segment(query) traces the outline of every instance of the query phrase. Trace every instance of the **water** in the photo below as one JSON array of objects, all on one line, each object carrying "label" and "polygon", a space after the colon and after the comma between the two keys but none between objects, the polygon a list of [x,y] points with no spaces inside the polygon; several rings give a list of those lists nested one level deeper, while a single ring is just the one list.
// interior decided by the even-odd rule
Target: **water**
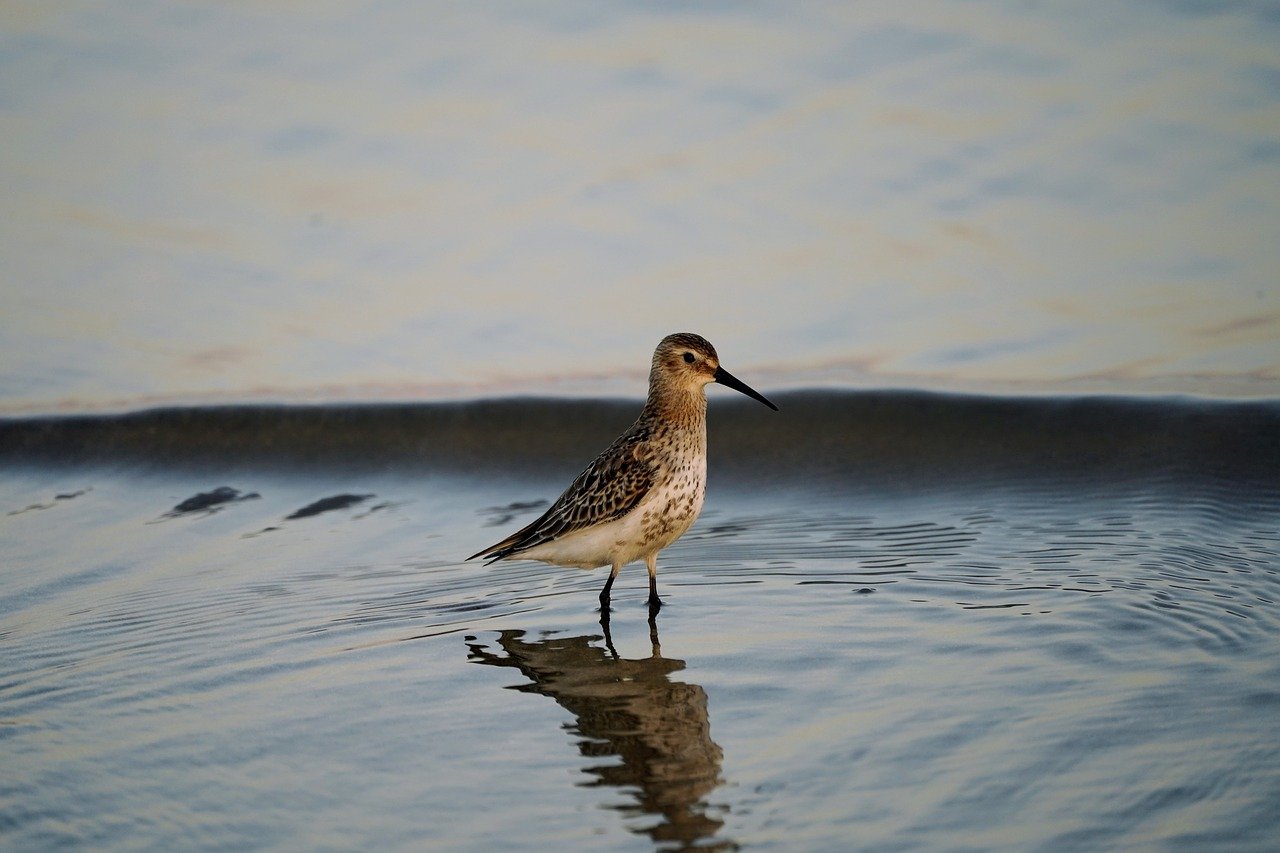
[{"label": "water", "polygon": [[569,2],[457,5],[395,1],[355,6],[282,1],[251,9],[239,4],[146,2],[4,5],[0,26],[0,413],[129,409],[160,403],[464,398],[519,393],[642,394],[645,361],[662,335],[687,328],[711,339],[732,370],[766,391],[814,385],[1056,393],[1098,392],[1280,397],[1280,63],[1280,17],[1269,2],[1141,2],[1096,5],[1008,2],[646,4]]},{"label": "water", "polygon": [[[1280,393],[1280,18],[1270,3],[1149,1],[1101,6],[1015,2],[613,3],[85,3],[0,7],[0,828],[0,847],[610,849],[748,848],[807,849],[1274,849],[1280,833],[1280,671],[1277,638]],[[704,518],[661,558],[662,615],[646,621],[644,574],[633,566],[618,582],[608,625],[593,611],[603,576],[520,563],[485,568],[459,560],[533,516],[633,417],[653,344],[680,328],[706,334],[733,372],[783,405],[778,415],[712,394],[711,486]]]},{"label": "water", "polygon": [[1280,411],[1274,403],[972,398],[928,394],[781,394],[781,413],[713,399],[711,485],[704,517],[659,560],[664,610],[648,624],[644,570],[633,565],[619,577],[607,626],[594,610],[603,575],[521,562],[484,567],[460,559],[531,517],[636,410],[636,403],[535,401],[346,408],[194,410],[0,423],[0,554],[6,568],[0,598],[0,845],[18,850],[79,843],[110,847],[447,848],[1107,849],[1124,848],[1272,849],[1280,827],[1280,444]]}]

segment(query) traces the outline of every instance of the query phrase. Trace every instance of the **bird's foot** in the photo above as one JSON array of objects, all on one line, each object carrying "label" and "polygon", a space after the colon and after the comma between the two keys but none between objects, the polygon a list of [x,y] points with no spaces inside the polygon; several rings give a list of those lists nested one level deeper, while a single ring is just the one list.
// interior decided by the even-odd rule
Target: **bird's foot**
[{"label": "bird's foot", "polygon": [[601,610],[600,622],[607,651],[614,660],[619,660],[619,655],[613,643],[610,626],[610,619],[608,609]]},{"label": "bird's foot", "polygon": [[649,613],[651,618],[658,613],[662,606],[662,602],[656,594],[650,596],[648,600]]}]

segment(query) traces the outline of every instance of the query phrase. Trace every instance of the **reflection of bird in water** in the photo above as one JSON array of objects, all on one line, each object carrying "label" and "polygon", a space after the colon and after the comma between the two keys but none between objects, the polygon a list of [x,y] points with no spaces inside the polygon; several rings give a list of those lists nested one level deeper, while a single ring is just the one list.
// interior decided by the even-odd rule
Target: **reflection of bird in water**
[{"label": "reflection of bird in water", "polygon": [[656,587],[656,560],[658,552],[679,538],[695,521],[703,506],[706,478],[706,385],[715,382],[735,389],[776,410],[776,406],[722,368],[713,345],[693,333],[678,333],[665,337],[655,350],[651,365],[648,398],[638,419],[585,469],[541,517],[504,539],[468,558],[485,557],[496,560],[531,559],[553,564],[590,569],[611,564],[611,572],[600,595],[602,610],[608,610],[611,587],[622,566],[643,557],[648,568],[651,614],[661,606]]},{"label": "reflection of bird in water", "polygon": [[684,661],[662,658],[654,623],[650,622],[652,656],[637,660],[618,658],[604,621],[606,649],[593,644],[600,636],[550,637],[526,642],[523,631],[502,631],[496,641],[503,653],[492,652],[482,643],[468,642],[470,661],[518,669],[530,681],[513,689],[548,695],[577,718],[572,729],[579,737],[581,755],[591,759],[618,756],[622,763],[588,764],[583,771],[597,778],[588,785],[618,787],[634,792],[637,802],[618,809],[629,816],[657,815],[660,822],[633,831],[646,834],[667,849],[733,849],[732,842],[707,843],[723,824],[709,813],[705,797],[718,785],[722,751],[710,738],[706,693],[700,686],[669,680],[669,674],[684,669]]}]

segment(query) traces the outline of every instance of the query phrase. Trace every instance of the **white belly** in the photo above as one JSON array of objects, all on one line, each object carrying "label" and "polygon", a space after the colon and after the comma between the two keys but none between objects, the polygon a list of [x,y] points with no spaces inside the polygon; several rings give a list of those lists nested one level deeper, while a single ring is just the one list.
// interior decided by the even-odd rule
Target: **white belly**
[{"label": "white belly", "polygon": [[616,563],[625,564],[655,553],[673,542],[689,529],[700,513],[705,493],[705,479],[698,477],[676,478],[653,491],[628,514],[619,519],[579,531],[514,555],[508,559],[533,559],[557,565],[589,569]]}]

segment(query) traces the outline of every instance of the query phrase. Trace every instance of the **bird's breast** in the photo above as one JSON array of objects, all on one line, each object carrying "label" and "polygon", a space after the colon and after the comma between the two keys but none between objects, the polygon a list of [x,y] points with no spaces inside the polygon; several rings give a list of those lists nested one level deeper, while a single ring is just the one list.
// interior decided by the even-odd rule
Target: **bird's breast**
[{"label": "bird's breast", "polygon": [[706,479],[706,455],[694,454],[683,454],[668,462],[666,476],[639,508],[641,538],[646,550],[656,550],[665,547],[685,533],[700,514],[704,502]]}]

